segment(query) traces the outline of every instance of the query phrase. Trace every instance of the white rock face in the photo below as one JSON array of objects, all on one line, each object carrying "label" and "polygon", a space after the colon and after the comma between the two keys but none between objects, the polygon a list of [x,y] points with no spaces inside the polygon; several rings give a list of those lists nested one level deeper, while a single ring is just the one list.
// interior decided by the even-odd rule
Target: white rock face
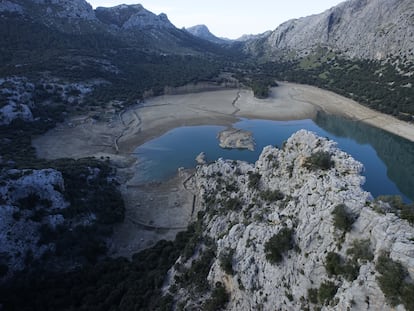
[{"label": "white rock face", "polygon": [[27,78],[17,77],[8,77],[6,78],[0,79],[0,96],[6,104],[0,107],[0,125],[7,125],[16,119],[20,119],[24,121],[33,121],[33,116],[30,107],[33,107],[33,100],[34,84],[27,81]]},{"label": "white rock face", "polygon": [[[225,310],[275,310],[294,310],[313,309],[318,306],[309,301],[308,289],[316,289],[327,280],[334,282],[339,289],[329,305],[318,305],[323,310],[394,310],[387,302],[377,282],[378,273],[375,268],[375,261],[382,252],[389,252],[392,259],[400,262],[414,278],[414,228],[407,222],[392,214],[379,214],[373,210],[374,203],[370,194],[361,188],[365,178],[360,175],[363,166],[349,155],[336,148],[336,144],[302,129],[290,138],[281,150],[270,146],[265,147],[258,161],[253,165],[242,162],[219,160],[212,164],[198,167],[195,180],[201,203],[199,208],[205,211],[203,218],[203,235],[212,239],[217,247],[216,256],[210,268],[207,279],[212,288],[218,281],[222,283],[229,294],[229,302]],[[328,276],[325,266],[327,252],[337,252],[344,260],[350,258],[347,251],[355,240],[368,240],[374,257],[373,261],[357,261],[360,266],[356,279],[351,281],[341,276]],[[292,249],[283,254],[283,260],[277,264],[272,263],[266,258],[265,243],[284,228],[292,228],[296,250]],[[181,288],[177,283],[178,292],[173,295],[187,310],[197,310],[210,295],[193,296],[190,289]],[[345,233],[335,226],[332,213],[337,205],[343,205],[356,219],[350,231]],[[318,152],[329,154],[333,164],[330,169],[309,168],[309,157]],[[218,258],[232,250],[232,275],[224,271]],[[182,266],[191,267],[190,261],[186,263],[181,259]],[[173,269],[170,275],[181,275]],[[397,310],[405,310],[401,304]],[[279,196],[272,198],[271,193]],[[198,259],[196,254],[191,260]]]},{"label": "white rock face", "polygon": [[84,0],[50,0],[45,3],[50,3],[55,5],[59,5],[62,9],[58,11],[58,16],[62,18],[72,18],[79,19],[92,20],[97,19],[91,5]]},{"label": "white rock face", "polygon": [[9,104],[0,108],[0,125],[6,125],[10,124],[13,120],[18,119],[20,119],[24,121],[33,121],[33,117],[32,113],[30,109],[27,105],[23,104],[17,104],[13,102]]},{"label": "white rock face", "polygon": [[97,17],[104,23],[110,24],[123,29],[142,29],[153,28],[157,29],[168,28],[176,28],[168,19],[167,15],[162,13],[157,15],[147,10],[141,5],[127,5],[123,4],[113,7],[109,8],[99,7],[96,10]]},{"label": "white rock face", "polygon": [[[322,13],[298,19],[290,20],[282,24],[271,33],[264,42],[263,47],[268,55],[273,55],[281,50],[293,51],[301,55],[319,46],[328,47],[352,57],[371,59],[385,59],[388,54],[395,56],[402,55],[414,61],[414,55],[412,51],[414,47],[414,25],[413,21],[414,5],[413,0],[348,0]],[[253,44],[250,48],[255,49]]]},{"label": "white rock face", "polygon": [[206,25],[196,25],[188,28],[185,28],[185,30],[195,36],[211,42],[217,43],[220,44],[228,42],[224,39],[219,38],[212,34]]},{"label": "white rock face", "polygon": [[[61,173],[52,169],[44,169],[42,170],[9,170],[1,175],[2,182],[0,187],[0,263],[8,265],[10,274],[14,271],[22,270],[25,266],[25,260],[29,255],[34,259],[38,259],[53,246],[46,244],[38,245],[39,237],[39,229],[44,223],[54,228],[65,221],[63,216],[56,212],[67,207],[68,205],[63,196],[64,186],[63,178]],[[37,219],[36,212],[39,208],[46,209],[51,214]],[[4,258],[1,254],[8,254]]]}]

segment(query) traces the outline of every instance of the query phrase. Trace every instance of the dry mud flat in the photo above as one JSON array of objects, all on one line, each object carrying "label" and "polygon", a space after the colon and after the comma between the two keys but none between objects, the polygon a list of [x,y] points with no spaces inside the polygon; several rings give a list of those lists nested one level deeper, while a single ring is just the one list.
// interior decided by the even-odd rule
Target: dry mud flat
[{"label": "dry mud flat", "polygon": [[76,158],[91,156],[110,159],[111,163],[118,168],[118,177],[122,185],[121,190],[126,206],[126,221],[116,228],[111,249],[113,254],[127,256],[151,245],[161,239],[172,239],[176,233],[186,227],[192,216],[193,202],[193,192],[184,185],[188,177],[182,174],[171,181],[156,184],[142,185],[137,184],[140,173],[137,167],[137,157],[134,153],[135,148],[147,141],[157,137],[174,128],[181,126],[206,125],[221,125],[229,127],[241,117],[278,120],[288,120],[313,118],[319,110],[362,121],[408,139],[414,142],[414,125],[406,123],[364,107],[351,100],[331,92],[309,86],[281,82],[279,87],[273,89],[269,98],[264,100],[255,99],[251,91],[243,89],[227,89],[205,92],[175,95],[166,95],[153,98],[120,112],[102,111],[101,122],[87,116],[73,118],[41,136],[34,139],[33,144],[37,151],[39,157],[53,159],[65,157]]}]

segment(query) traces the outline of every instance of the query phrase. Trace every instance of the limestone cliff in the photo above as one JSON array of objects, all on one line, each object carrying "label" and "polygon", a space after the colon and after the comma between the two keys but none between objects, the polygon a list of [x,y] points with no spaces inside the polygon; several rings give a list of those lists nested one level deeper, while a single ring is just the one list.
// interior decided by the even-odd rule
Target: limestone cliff
[{"label": "limestone cliff", "polygon": [[170,272],[165,292],[176,298],[176,309],[197,310],[201,307],[210,310],[225,306],[226,310],[311,310],[317,308],[324,310],[391,310],[392,306],[398,305],[398,310],[405,310],[403,304],[408,307],[410,294],[405,297],[393,297],[384,287],[388,279],[384,267],[398,267],[402,277],[398,286],[410,288],[414,265],[414,227],[394,213],[387,213],[387,205],[374,201],[370,194],[361,189],[364,179],[360,174],[364,167],[349,155],[337,149],[334,142],[317,136],[302,129],[287,140],[282,149],[266,146],[256,164],[220,159],[214,163],[198,166],[193,183],[200,197],[198,223],[194,226],[199,233],[194,255],[182,256]]},{"label": "limestone cliff", "polygon": [[122,29],[129,29],[134,28],[138,29],[155,28],[175,28],[173,24],[169,21],[167,16],[164,14],[157,15],[147,10],[141,5],[127,5],[124,4],[109,8],[99,7],[95,11],[98,19],[102,22],[106,24],[111,25],[118,27]]},{"label": "limestone cliff", "polygon": [[231,42],[228,40],[216,37],[214,34],[212,34],[206,25],[196,25],[191,27],[185,28],[185,30],[195,36],[208,41],[219,44],[227,43]]},{"label": "limestone cliff", "polygon": [[322,13],[298,19],[289,20],[278,27],[264,39],[253,41],[248,44],[248,50],[254,54],[261,53],[271,58],[286,52],[295,55],[303,56],[319,47],[325,47],[352,57],[368,59],[386,59],[390,56],[407,58],[413,61],[414,57],[414,3],[410,0],[348,0]]}]

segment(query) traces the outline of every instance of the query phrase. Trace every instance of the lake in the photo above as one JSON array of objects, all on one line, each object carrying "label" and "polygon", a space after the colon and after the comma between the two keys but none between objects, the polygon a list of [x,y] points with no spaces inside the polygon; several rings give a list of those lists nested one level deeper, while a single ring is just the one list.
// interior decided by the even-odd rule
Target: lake
[{"label": "lake", "polygon": [[252,163],[256,161],[264,146],[270,145],[281,146],[292,134],[301,129],[309,130],[337,142],[339,148],[350,154],[356,159],[364,164],[365,169],[363,174],[366,178],[366,182],[363,187],[375,197],[382,194],[395,195],[401,195],[406,202],[414,200],[414,143],[369,125],[337,116],[319,113],[314,120],[279,121],[246,119],[242,119],[233,125],[234,128],[244,129],[252,132],[256,143],[255,151],[219,148],[217,134],[226,127],[213,125],[203,126],[179,127],[171,130],[163,135],[140,146],[135,150],[139,160],[138,169],[140,173],[139,182],[159,181],[174,175],[179,167],[191,168],[196,166],[195,157],[201,152],[205,152],[209,162],[221,157],[227,159],[244,160]]}]

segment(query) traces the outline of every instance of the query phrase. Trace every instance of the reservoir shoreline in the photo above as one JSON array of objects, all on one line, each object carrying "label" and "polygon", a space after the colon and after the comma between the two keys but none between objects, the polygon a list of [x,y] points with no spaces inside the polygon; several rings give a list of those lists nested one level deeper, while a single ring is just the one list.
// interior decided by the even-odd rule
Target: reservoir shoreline
[{"label": "reservoir shoreline", "polygon": [[281,82],[278,87],[272,89],[268,99],[255,99],[251,90],[241,89],[225,89],[212,91],[155,97],[121,111],[108,107],[100,112],[103,116],[98,121],[91,115],[73,117],[32,141],[39,157],[48,159],[94,157],[109,160],[112,166],[117,167],[117,177],[126,208],[126,217],[124,222],[115,229],[110,249],[112,256],[128,256],[152,245],[162,239],[173,239],[179,228],[183,228],[195,218],[191,210],[196,199],[191,190],[191,183],[187,182],[190,172],[178,175],[171,180],[158,183],[141,185],[137,182],[142,174],[138,166],[139,155],[133,153],[137,147],[178,127],[188,126],[211,125],[230,127],[242,118],[282,121],[310,119],[315,119],[319,111],[352,119],[377,127],[414,142],[414,125],[369,109],[348,98],[312,86]]}]

